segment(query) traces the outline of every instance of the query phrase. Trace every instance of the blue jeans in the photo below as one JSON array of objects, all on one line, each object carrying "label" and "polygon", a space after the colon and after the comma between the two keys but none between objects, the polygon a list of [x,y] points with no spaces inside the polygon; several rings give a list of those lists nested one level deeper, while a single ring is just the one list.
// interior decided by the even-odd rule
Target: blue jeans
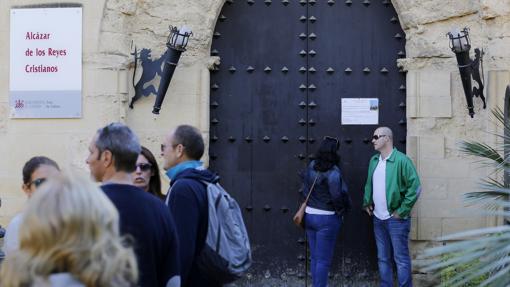
[{"label": "blue jeans", "polygon": [[377,247],[378,262],[380,277],[380,287],[389,287],[393,286],[393,270],[392,265],[393,261],[391,256],[393,251],[393,258],[396,264],[397,270],[398,282],[400,287],[412,287],[411,264],[408,245],[408,238],[410,230],[410,218],[404,219],[400,219],[390,218],[386,220],[381,220],[374,216],[373,218],[375,238]]},{"label": "blue jeans", "polygon": [[332,261],[334,248],[336,241],[342,222],[338,215],[323,215],[305,214],[305,227],[310,249],[311,257],[311,270],[313,285],[313,287],[324,287],[328,286],[328,274]]}]

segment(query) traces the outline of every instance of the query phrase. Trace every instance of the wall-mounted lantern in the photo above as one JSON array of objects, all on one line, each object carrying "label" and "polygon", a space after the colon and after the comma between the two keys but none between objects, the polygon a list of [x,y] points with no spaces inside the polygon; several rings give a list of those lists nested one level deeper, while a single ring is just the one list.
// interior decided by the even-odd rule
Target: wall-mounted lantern
[{"label": "wall-mounted lantern", "polygon": [[[486,102],[483,93],[484,88],[483,79],[483,56],[484,52],[477,48],[474,50],[475,54],[475,60],[471,59],[469,54],[471,46],[469,36],[469,28],[465,28],[462,30],[457,30],[447,33],[449,37],[451,50],[455,53],[467,103],[467,108],[472,119],[474,115],[473,97],[480,97],[483,102],[483,108],[486,109]],[[477,82],[478,86],[472,88],[471,79]],[[480,74],[480,65],[482,72],[482,77]]]},{"label": "wall-mounted lantern", "polygon": [[[182,52],[186,50],[189,38],[192,34],[191,30],[185,26],[178,29],[172,26],[169,26],[170,33],[166,42],[167,49],[161,57],[153,61],[150,56],[151,50],[143,48],[138,55],[136,47],[133,54],[135,58],[135,70],[133,76],[133,86],[135,90],[135,94],[133,97],[129,106],[133,108],[133,103],[143,96],[148,96],[152,93],[156,95],[156,98],[152,113],[158,115],[170,82]],[[140,59],[143,71],[139,80],[135,85],[135,76],[138,59]],[[146,85],[153,80],[156,74],[161,77],[157,91],[153,84]]]}]

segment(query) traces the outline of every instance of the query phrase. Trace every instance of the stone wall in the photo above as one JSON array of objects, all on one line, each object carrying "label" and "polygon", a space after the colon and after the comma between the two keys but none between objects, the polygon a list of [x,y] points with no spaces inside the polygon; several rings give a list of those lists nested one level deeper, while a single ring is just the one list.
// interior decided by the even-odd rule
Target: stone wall
[{"label": "stone wall", "polygon": [[[508,29],[510,22],[510,3],[503,1],[393,1],[406,33],[407,57],[398,62],[408,72],[407,81],[408,150],[415,161],[423,183],[424,191],[413,213],[414,218],[412,238],[418,240],[430,240],[439,236],[469,228],[492,225],[496,223],[495,219],[483,218],[477,212],[465,207],[461,196],[466,192],[476,190],[480,177],[487,176],[489,171],[474,163],[474,159],[462,156],[458,150],[458,142],[462,140],[476,140],[492,143],[496,143],[496,137],[488,133],[497,129],[490,117],[490,110],[496,107],[503,108],[505,87],[509,84],[510,53],[507,48],[510,44]],[[446,33],[455,27],[462,28],[468,26],[470,31],[473,48],[482,48],[485,52],[484,63],[486,94],[488,105],[487,110],[481,109],[482,104],[480,99],[475,98],[475,118],[471,119],[468,115],[463,91],[454,55],[449,48]]]},{"label": "stone wall", "polygon": [[[510,15],[510,2],[493,0],[489,1],[435,1],[393,1],[406,33],[406,46],[407,57],[398,62],[407,72],[408,153],[415,161],[425,190],[413,211],[413,223],[411,236],[414,240],[411,245],[414,259],[425,248],[438,244],[429,241],[444,235],[467,229],[493,225],[499,223],[499,219],[482,217],[477,209],[466,207],[462,199],[464,193],[476,190],[481,177],[486,177],[491,171],[480,167],[473,158],[466,158],[458,152],[458,143],[462,140],[476,140],[494,144],[498,139],[490,132],[503,132],[493,123],[490,110],[498,107],[504,109],[504,94],[506,86],[510,84],[510,39],[509,35]],[[462,28],[468,26],[470,31],[473,48],[481,48],[485,51],[484,64],[487,110],[481,109],[482,103],[480,99],[475,99],[475,116],[473,120],[468,116],[464,94],[454,55],[449,48],[446,33],[455,27]],[[431,278],[426,274],[420,274],[416,266],[420,264],[419,260],[415,260],[415,283],[419,286],[430,286]]]}]

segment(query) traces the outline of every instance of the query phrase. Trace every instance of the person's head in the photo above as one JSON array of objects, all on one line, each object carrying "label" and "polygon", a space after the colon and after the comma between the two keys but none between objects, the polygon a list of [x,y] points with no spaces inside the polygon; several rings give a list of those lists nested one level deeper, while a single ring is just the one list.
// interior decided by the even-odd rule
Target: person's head
[{"label": "person's head", "polygon": [[389,151],[394,148],[393,147],[393,134],[390,128],[386,127],[378,127],[374,132],[372,139],[372,144],[374,145],[374,149],[377,151],[382,152]]},{"label": "person's head", "polygon": [[339,163],[339,156],[337,152],[339,148],[339,141],[337,138],[326,136],[320,144],[315,156],[316,156],[314,166],[315,170],[323,172],[328,170]]},{"label": "person's head", "polygon": [[86,162],[89,166],[91,174],[96,181],[102,181],[110,177],[114,174],[119,172],[132,173],[136,168],[136,162],[141,149],[137,136],[132,132],[130,128],[123,124],[119,123],[112,123],[100,129],[99,129],[89,145],[89,155]]},{"label": "person's head", "polygon": [[133,175],[134,180],[133,183],[134,185],[159,197],[162,198],[163,196],[161,192],[161,182],[159,168],[156,160],[154,156],[150,150],[143,146],[141,148],[141,152],[138,157],[136,164],[136,169]]},{"label": "person's head", "polygon": [[161,147],[161,155],[164,159],[163,169],[167,170],[182,162],[192,160],[200,160],[204,153],[204,141],[200,132],[197,128],[187,125],[180,125],[166,136],[164,143]]},{"label": "person's head", "polygon": [[36,156],[28,160],[25,164],[22,171],[23,183],[22,188],[29,198],[37,188],[50,177],[56,175],[60,170],[58,164],[50,158],[43,156]]},{"label": "person's head", "polygon": [[58,175],[49,179],[34,195],[30,201],[23,215],[23,221],[19,233],[20,247],[18,251],[10,253],[3,264],[0,273],[3,287],[14,286],[35,286],[36,280],[45,280],[50,274],[65,272],[69,273],[86,286],[126,286],[135,283],[138,275],[136,259],[132,248],[126,246],[119,232],[119,216],[115,207],[102,191],[88,179],[72,175]]}]

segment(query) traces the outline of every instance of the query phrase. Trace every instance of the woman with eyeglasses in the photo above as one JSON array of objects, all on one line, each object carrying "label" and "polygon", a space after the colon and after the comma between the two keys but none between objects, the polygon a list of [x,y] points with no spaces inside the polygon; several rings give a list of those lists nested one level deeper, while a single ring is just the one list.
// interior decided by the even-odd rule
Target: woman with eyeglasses
[{"label": "woman with eyeglasses", "polygon": [[306,198],[310,192],[311,192],[305,211],[305,228],[311,255],[311,270],[313,285],[315,287],[323,287],[328,286],[328,273],[331,265],[335,243],[343,221],[343,214],[351,208],[351,201],[347,190],[347,186],[342,176],[339,166],[339,157],[337,153],[339,147],[339,143],[338,139],[331,137],[325,137],[321,143],[317,152],[316,157],[308,166],[303,175],[303,184],[302,195]]},{"label": "woman with eyeglasses", "polygon": [[162,199],[164,198],[161,189],[161,182],[159,168],[156,160],[154,156],[149,149],[143,146],[140,154],[138,157],[136,165],[136,169],[133,173],[134,182],[132,183],[136,186]]},{"label": "woman with eyeglasses", "polygon": [[[55,161],[44,156],[36,156],[27,161],[24,166],[22,172],[22,178],[23,180],[22,189],[29,199],[42,183],[44,183],[49,177],[54,176],[60,172],[59,167]],[[18,234],[23,218],[23,213],[19,213],[13,217],[13,218],[7,227],[5,236],[3,249],[7,256],[11,252],[19,248]]]},{"label": "woman with eyeglasses", "polygon": [[28,204],[24,214],[23,225],[19,231],[20,248],[7,256],[0,269],[0,286],[5,287],[39,286],[64,287],[130,287],[136,285],[138,274],[136,258],[132,247],[126,245],[126,240],[120,235],[118,211],[101,189],[94,184],[91,180],[73,175],[58,175],[49,179],[34,195]]}]

